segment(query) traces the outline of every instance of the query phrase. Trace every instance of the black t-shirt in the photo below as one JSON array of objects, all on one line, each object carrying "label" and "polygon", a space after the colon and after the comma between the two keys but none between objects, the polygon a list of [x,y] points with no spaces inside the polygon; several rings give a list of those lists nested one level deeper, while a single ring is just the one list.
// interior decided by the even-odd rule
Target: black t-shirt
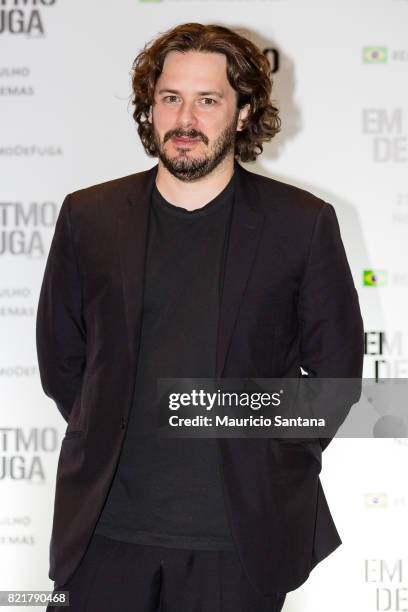
[{"label": "black t-shirt", "polygon": [[95,531],[105,536],[136,543],[219,550],[234,548],[225,510],[217,445],[217,440],[204,438],[161,438],[157,436],[154,406],[156,395],[156,381],[158,377],[200,378],[215,377],[217,329],[225,259],[235,190],[235,174],[220,194],[200,209],[190,211],[167,202],[154,184],[149,217],[142,324],[134,399],[122,451],[111,489]]}]

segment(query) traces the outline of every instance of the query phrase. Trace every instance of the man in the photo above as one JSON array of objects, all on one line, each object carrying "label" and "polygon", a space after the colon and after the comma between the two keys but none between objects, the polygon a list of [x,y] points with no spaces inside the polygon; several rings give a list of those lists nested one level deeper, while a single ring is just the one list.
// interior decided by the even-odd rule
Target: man
[{"label": "man", "polygon": [[281,611],[286,593],[304,583],[313,567],[341,543],[320,485],[321,452],[330,439],[279,440],[270,438],[168,439],[158,437],[152,414],[158,377],[299,377],[302,368],[312,376],[362,378],[363,328],[358,299],[344,250],[334,208],[308,192],[245,170],[237,161],[252,161],[279,129],[277,110],[271,103],[270,68],[264,55],[250,41],[225,27],[189,23],[170,30],[145,47],[134,62],[134,116],[145,152],[160,159],[152,169],[70,193],[63,201],[44,275],[37,314],[37,347],[42,385],[68,423],[58,464],[49,574],[56,588],[70,590],[71,609],[99,611],[236,612]]}]

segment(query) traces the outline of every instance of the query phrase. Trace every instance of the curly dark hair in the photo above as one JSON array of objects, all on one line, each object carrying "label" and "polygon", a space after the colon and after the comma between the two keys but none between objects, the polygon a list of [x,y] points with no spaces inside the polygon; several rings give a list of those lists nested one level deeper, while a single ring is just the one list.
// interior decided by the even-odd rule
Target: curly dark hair
[{"label": "curly dark hair", "polygon": [[132,86],[133,92],[132,103],[135,107],[133,117],[138,126],[138,133],[147,154],[154,157],[158,154],[155,144],[152,124],[148,121],[149,109],[153,105],[155,85],[162,71],[166,54],[171,51],[187,52],[194,51],[223,53],[227,59],[227,77],[230,84],[237,93],[237,108],[241,109],[245,104],[250,104],[249,114],[242,124],[242,130],[236,133],[234,157],[242,162],[253,161],[263,150],[262,142],[269,141],[280,129],[281,121],[278,115],[278,109],[271,104],[272,81],[269,61],[259,48],[248,39],[235,31],[219,25],[205,25],[198,23],[186,23],[170,29],[145,45],[143,49],[134,60],[132,68]]}]

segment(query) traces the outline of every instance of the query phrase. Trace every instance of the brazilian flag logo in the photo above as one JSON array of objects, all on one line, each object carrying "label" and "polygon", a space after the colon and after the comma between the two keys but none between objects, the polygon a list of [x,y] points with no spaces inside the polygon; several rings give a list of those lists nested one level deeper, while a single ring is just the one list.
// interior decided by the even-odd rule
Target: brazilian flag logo
[{"label": "brazilian flag logo", "polygon": [[363,47],[363,63],[369,63],[374,64],[387,63],[388,56],[387,55],[387,47],[377,46],[372,46],[368,47]]},{"label": "brazilian flag logo", "polygon": [[386,285],[387,280],[385,271],[373,270],[363,270],[363,286],[369,286],[373,287]]},{"label": "brazilian flag logo", "polygon": [[388,501],[386,493],[371,493],[365,495],[365,506],[369,508],[384,508],[388,506]]}]

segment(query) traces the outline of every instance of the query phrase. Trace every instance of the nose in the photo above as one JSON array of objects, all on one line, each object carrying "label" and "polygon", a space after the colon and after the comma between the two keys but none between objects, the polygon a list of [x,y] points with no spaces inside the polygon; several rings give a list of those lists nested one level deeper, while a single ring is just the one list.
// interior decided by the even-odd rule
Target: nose
[{"label": "nose", "polygon": [[177,120],[178,118],[178,123],[180,127],[189,128],[196,126],[197,121],[194,110],[193,103],[186,102],[184,101],[181,105],[179,110]]}]

